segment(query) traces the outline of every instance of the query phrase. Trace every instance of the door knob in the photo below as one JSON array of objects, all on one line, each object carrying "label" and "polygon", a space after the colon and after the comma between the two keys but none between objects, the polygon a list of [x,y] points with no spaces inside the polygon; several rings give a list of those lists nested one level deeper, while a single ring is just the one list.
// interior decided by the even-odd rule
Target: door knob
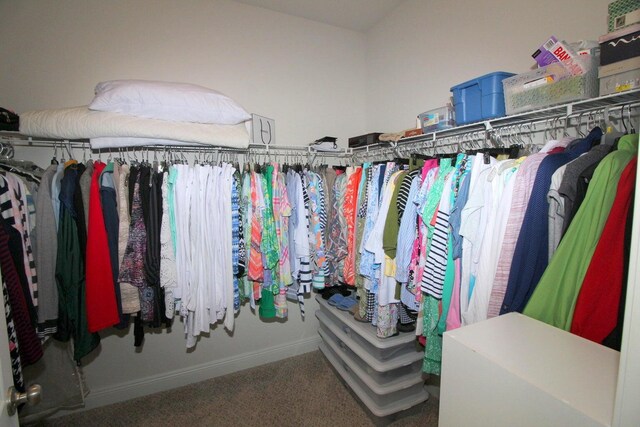
[{"label": "door knob", "polygon": [[7,404],[7,409],[9,416],[14,415],[17,409],[18,405],[25,403],[32,405],[38,404],[41,400],[42,396],[41,397],[42,387],[38,384],[32,384],[27,388],[26,392],[22,393],[17,391],[13,386],[9,387],[7,393],[9,398],[9,402]]}]

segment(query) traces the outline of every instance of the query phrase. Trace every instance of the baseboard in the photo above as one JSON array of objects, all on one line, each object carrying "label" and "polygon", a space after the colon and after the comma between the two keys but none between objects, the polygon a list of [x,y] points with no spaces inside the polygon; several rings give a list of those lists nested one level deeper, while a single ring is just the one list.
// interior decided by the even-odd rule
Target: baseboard
[{"label": "baseboard", "polygon": [[71,411],[61,411],[55,414],[52,418],[66,415],[72,412],[83,411],[163,391],[228,374],[313,351],[318,349],[318,345],[321,341],[321,337],[317,335],[312,337],[275,347],[247,353],[186,368],[172,371],[134,381],[119,384],[99,389],[92,390],[86,398],[84,407]]}]

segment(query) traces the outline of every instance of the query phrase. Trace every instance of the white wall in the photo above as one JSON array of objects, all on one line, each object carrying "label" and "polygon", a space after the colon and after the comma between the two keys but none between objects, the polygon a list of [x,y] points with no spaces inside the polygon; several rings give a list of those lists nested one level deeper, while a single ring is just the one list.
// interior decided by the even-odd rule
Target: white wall
[{"label": "white wall", "polygon": [[527,0],[485,0],[479,1],[457,0],[407,0],[367,34],[367,132],[393,132],[414,127],[416,116],[425,111],[443,106],[449,101],[452,86],[494,71],[525,72],[535,63],[530,56],[550,35],[569,41],[584,39],[595,40],[607,31],[607,0],[558,1],[554,0],[531,1]]},{"label": "white wall", "polygon": [[[343,141],[364,129],[365,38],[362,34],[225,0],[192,0],[188,2],[157,0],[120,0],[0,1],[0,106],[18,111],[84,105],[92,99],[94,85],[101,80],[128,78],[152,79],[195,83],[216,89],[234,98],[248,110],[275,119],[278,145],[303,145],[325,135],[339,136]],[[121,337],[111,333],[103,339],[99,353],[87,359],[84,373],[90,390],[88,405],[93,406],[265,363],[317,348],[317,321],[314,315],[316,303],[309,299],[307,306],[308,318],[303,322],[296,304],[289,304],[290,316],[287,322],[262,322],[244,306],[232,337],[219,326],[200,341],[195,351],[186,352],[181,322],[176,322],[171,332],[148,334],[141,352],[133,348],[133,332]],[[31,159],[44,166],[52,158],[53,149],[26,149],[18,150],[17,157]]]},{"label": "white wall", "polygon": [[91,101],[95,84],[102,80],[132,78],[187,82],[204,85],[229,95],[251,112],[276,119],[277,144],[304,145],[322,136],[333,135],[344,139],[364,129],[365,39],[363,34],[226,0],[191,0],[187,2],[166,0],[119,0],[1,1],[0,6],[0,96],[3,107],[21,111],[84,105]]}]

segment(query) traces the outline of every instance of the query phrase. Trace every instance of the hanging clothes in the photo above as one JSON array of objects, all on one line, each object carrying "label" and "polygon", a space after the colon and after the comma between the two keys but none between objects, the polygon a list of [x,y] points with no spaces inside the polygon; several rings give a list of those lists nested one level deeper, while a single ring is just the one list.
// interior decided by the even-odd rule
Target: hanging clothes
[{"label": "hanging clothes", "polygon": [[35,253],[35,260],[39,275],[38,288],[40,302],[38,306],[38,332],[41,337],[54,334],[57,330],[58,308],[58,293],[55,278],[55,269],[57,250],[57,232],[51,197],[51,187],[53,178],[57,170],[58,165],[52,164],[46,169],[41,178],[41,183],[36,198],[37,225],[36,230],[36,239],[38,243]]},{"label": "hanging clothes", "polygon": [[506,225],[512,200],[515,178],[518,172],[519,162],[509,159],[496,162],[487,177],[490,184],[485,187],[485,200],[490,220],[486,229],[481,250],[482,255],[479,260],[477,273],[474,284],[473,292],[469,301],[469,306],[465,316],[465,321],[471,324],[488,318],[489,301],[501,246],[506,232]]},{"label": "hanging clothes", "polygon": [[113,278],[113,270],[109,248],[107,230],[103,213],[103,208],[100,193],[100,177],[107,164],[100,162],[95,162],[90,188],[88,232],[86,259],[86,284],[87,318],[89,332],[97,332],[120,322]]},{"label": "hanging clothes", "polygon": [[56,264],[56,278],[58,286],[59,306],[58,329],[54,337],[63,342],[73,339],[74,359],[78,362],[96,348],[100,341],[99,334],[89,332],[87,320],[84,259],[79,238],[77,218],[84,213],[76,211],[73,202],[75,192],[80,190],[79,184],[78,168],[74,165],[69,165],[64,171],[59,194],[60,206],[60,221],[57,238],[58,244]]},{"label": "hanging clothes", "polygon": [[169,178],[173,172],[175,177],[175,168],[171,168],[168,173],[163,174],[161,187],[162,195],[162,212],[160,232],[160,284],[163,288],[164,294],[165,311],[164,316],[168,319],[173,319],[175,311],[174,291],[177,286],[177,277],[175,249],[175,242],[172,236],[172,228],[171,223],[173,217],[173,227],[175,230],[175,215],[173,212],[173,206],[170,207],[170,200],[169,195],[173,190],[173,185],[169,186]]},{"label": "hanging clothes", "polygon": [[569,138],[558,141],[554,140],[548,142],[538,153],[528,156],[519,169],[514,186],[511,206],[509,211],[509,215],[494,279],[489,302],[488,317],[494,317],[501,313],[502,307],[511,269],[511,263],[531,192],[536,173],[543,159],[553,150],[560,151],[570,143]]},{"label": "hanging clothes", "polygon": [[623,285],[626,278],[624,274],[625,232],[627,225],[622,219],[627,217],[633,197],[636,179],[637,157],[630,161],[623,171],[619,181],[614,202],[588,268],[577,298],[570,331],[575,334],[601,344],[615,328],[617,323]]},{"label": "hanging clothes", "polygon": [[5,289],[10,306],[11,319],[19,346],[18,351],[20,358],[20,369],[36,362],[42,357],[43,351],[41,343],[36,333],[36,326],[28,305],[30,297],[25,281],[26,277],[24,273],[20,275],[18,271],[22,266],[15,263],[16,260],[22,263],[23,256],[22,251],[22,238],[17,230],[10,226],[5,219],[0,219],[0,268],[2,272],[3,290]]},{"label": "hanging clothes", "polygon": [[605,157],[597,168],[584,201],[561,242],[554,256],[539,282],[523,312],[526,315],[565,330],[570,330],[576,300],[590,261],[615,198],[617,185],[624,169],[637,154],[637,135],[628,135],[620,139],[617,150]]},{"label": "hanging clothes", "polygon": [[509,279],[501,313],[523,310],[540,278],[544,272],[548,263],[548,219],[547,214],[549,209],[547,195],[550,186],[553,173],[561,166],[589,151],[592,145],[602,137],[602,131],[596,127],[589,134],[586,138],[572,143],[571,147],[560,153],[551,154],[543,159],[539,166],[525,213],[521,230],[516,245],[510,271]]}]

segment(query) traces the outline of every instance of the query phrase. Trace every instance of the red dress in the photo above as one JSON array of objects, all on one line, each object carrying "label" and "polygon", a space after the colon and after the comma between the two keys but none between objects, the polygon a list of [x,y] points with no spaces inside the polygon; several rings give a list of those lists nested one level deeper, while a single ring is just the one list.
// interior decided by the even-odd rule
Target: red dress
[{"label": "red dress", "polygon": [[95,162],[90,189],[87,248],[86,253],[86,300],[88,327],[90,332],[96,332],[114,325],[119,322],[110,256],[108,243],[102,208],[99,189],[99,178],[106,165],[101,162]]}]

